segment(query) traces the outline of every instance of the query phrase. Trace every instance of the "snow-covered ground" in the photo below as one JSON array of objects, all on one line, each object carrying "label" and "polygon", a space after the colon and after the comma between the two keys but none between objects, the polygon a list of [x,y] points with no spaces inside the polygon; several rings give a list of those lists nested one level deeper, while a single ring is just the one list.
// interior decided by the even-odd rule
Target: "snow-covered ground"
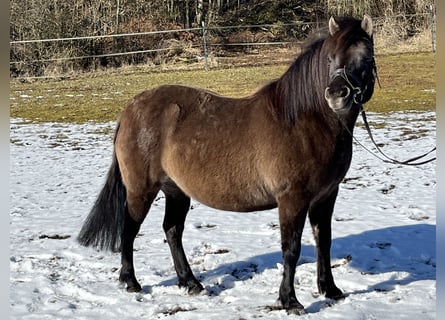
[{"label": "snow-covered ground", "polygon": [[[75,239],[82,223],[103,183],[111,158],[114,123],[73,125],[65,124],[30,124],[12,118],[10,129],[11,144],[10,193],[11,202],[10,217],[10,295],[11,315],[12,319],[235,319],[295,319],[276,307],[282,268],[277,210],[249,213],[218,212],[194,201],[186,225],[184,240],[185,249],[195,273],[206,288],[206,293],[198,296],[189,296],[177,287],[172,260],[162,230],[163,198],[161,193],[147,218],[135,243],[135,259],[136,275],[143,286],[143,293],[127,293],[118,282],[120,255],[78,246]],[[436,255],[435,250],[436,228],[435,196],[436,180],[434,162],[420,167],[405,167],[383,163],[355,144],[353,162],[340,191],[334,214],[332,256],[333,273],[337,284],[348,295],[344,300],[336,303],[316,294],[316,264],[312,234],[307,224],[303,237],[303,248],[296,275],[296,294],[308,311],[300,319],[434,319],[436,315]],[[370,114],[367,119],[377,125],[374,131],[377,141],[384,144],[383,149],[396,158],[405,159],[424,152],[435,145],[436,113],[407,112],[386,115]],[[355,135],[367,146],[371,145],[359,119]]]}]

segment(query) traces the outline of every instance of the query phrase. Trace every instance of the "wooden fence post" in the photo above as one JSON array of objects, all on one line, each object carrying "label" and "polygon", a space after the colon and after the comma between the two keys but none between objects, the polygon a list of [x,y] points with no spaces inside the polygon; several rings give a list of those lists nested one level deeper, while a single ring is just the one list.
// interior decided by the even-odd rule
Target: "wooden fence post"
[{"label": "wooden fence post", "polygon": [[432,52],[435,53],[435,23],[434,14],[433,5],[431,5],[429,6],[430,20],[430,25],[431,33],[432,39],[431,37],[432,45]]},{"label": "wooden fence post", "polygon": [[204,55],[205,65],[205,69],[207,72],[208,68],[208,57],[207,52],[206,37],[206,33],[204,20],[202,20],[202,26],[203,44]]}]

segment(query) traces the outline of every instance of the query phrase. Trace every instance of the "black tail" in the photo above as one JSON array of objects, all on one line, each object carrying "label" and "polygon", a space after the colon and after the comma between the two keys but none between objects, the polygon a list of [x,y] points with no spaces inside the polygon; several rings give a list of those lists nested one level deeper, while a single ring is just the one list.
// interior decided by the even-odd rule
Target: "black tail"
[{"label": "black tail", "polygon": [[92,246],[104,250],[120,251],[121,241],[121,236],[123,231],[125,218],[126,206],[126,190],[123,184],[116,156],[114,152],[112,164],[109,170],[105,184],[89,214],[84,223],[77,239],[80,244],[86,246]]}]

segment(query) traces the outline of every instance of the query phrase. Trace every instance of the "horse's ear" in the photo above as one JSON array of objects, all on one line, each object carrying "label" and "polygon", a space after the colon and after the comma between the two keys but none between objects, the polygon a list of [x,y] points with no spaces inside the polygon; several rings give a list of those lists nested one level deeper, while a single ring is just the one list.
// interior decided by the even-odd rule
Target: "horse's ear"
[{"label": "horse's ear", "polygon": [[370,16],[365,14],[361,23],[361,26],[364,31],[371,37],[372,37],[373,31],[373,25],[372,20]]},{"label": "horse's ear", "polygon": [[332,15],[329,20],[329,31],[331,35],[333,35],[339,30],[339,26],[337,22],[336,22],[334,17]]}]

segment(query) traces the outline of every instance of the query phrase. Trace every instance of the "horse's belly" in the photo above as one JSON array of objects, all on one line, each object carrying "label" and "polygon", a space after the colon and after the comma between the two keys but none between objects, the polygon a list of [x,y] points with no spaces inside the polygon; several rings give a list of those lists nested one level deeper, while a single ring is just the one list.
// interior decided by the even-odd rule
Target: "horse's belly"
[{"label": "horse's belly", "polygon": [[230,173],[221,171],[217,173],[210,174],[204,170],[197,172],[190,170],[179,173],[171,172],[167,174],[185,194],[203,204],[213,208],[229,211],[238,211],[243,212],[263,210],[272,208],[276,206],[276,201],[267,191],[263,186],[252,178],[252,181],[248,181],[247,176],[243,176],[233,177]]},{"label": "horse's belly", "polygon": [[275,207],[276,203],[274,199],[259,188],[255,188],[241,187],[234,184],[226,186],[217,186],[215,189],[215,185],[204,181],[203,184],[199,186],[184,186],[185,192],[192,198],[210,207],[222,210],[243,212],[263,210]]},{"label": "horse's belly", "polygon": [[[238,195],[224,194],[221,198],[207,197],[208,196],[197,195],[196,199],[202,203],[210,207],[222,210],[230,211],[243,212],[248,212],[265,210],[275,208],[277,205],[275,200],[271,198],[267,197],[256,197],[254,192],[248,192],[248,191],[244,194],[242,190]],[[199,200],[199,196],[203,199]]]}]

